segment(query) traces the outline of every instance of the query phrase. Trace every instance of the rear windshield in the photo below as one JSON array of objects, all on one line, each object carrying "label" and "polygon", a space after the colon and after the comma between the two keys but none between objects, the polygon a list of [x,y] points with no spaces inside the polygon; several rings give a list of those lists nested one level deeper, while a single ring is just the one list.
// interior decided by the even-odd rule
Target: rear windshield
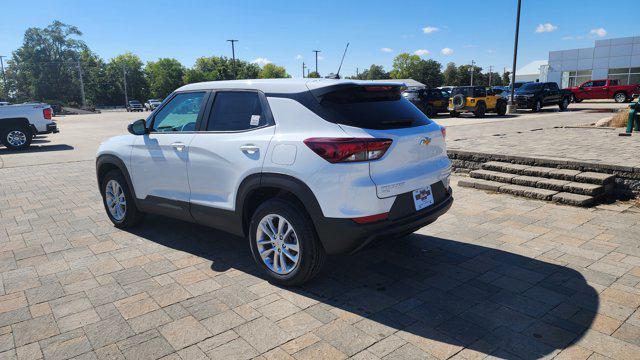
[{"label": "rear windshield", "polygon": [[391,129],[421,126],[429,124],[430,120],[417,108],[411,102],[401,95],[401,89],[397,86],[350,86],[323,94],[318,99],[321,107],[325,113],[322,117],[329,121],[340,124],[369,129]]}]

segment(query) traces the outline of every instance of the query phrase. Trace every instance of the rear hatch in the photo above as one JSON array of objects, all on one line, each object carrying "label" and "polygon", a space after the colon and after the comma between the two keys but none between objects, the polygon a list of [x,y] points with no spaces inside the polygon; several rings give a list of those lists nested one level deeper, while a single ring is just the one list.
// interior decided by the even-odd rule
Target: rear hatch
[{"label": "rear hatch", "polygon": [[392,144],[381,159],[369,161],[370,176],[376,187],[378,197],[383,198],[394,196],[419,189],[445,179],[449,176],[451,164],[447,156],[443,128],[428,118],[408,100],[401,95],[401,85],[381,85],[377,84],[357,85],[348,85],[325,88],[322,94],[315,92],[324,113],[321,117],[338,124],[350,135],[357,138],[366,137],[392,140]]}]

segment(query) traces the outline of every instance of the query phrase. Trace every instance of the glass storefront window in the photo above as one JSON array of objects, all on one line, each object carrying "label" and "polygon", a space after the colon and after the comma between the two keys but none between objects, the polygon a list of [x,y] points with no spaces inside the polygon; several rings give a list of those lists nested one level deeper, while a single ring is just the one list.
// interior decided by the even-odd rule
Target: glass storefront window
[{"label": "glass storefront window", "polygon": [[575,87],[580,85],[587,81],[591,80],[592,70],[582,70],[580,71],[566,71],[562,73],[561,87],[564,88],[571,87]]},{"label": "glass storefront window", "polygon": [[636,84],[640,83],[640,67],[636,67],[632,68],[615,68],[609,69],[608,74],[608,79],[617,79],[620,85]]}]

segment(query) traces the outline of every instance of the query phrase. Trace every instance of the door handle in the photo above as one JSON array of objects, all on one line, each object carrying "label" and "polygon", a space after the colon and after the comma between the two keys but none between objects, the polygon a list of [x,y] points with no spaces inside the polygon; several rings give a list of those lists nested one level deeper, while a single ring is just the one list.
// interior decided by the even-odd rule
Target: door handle
[{"label": "door handle", "polygon": [[259,147],[256,146],[252,144],[244,144],[246,145],[240,146],[240,150],[249,154],[253,154],[259,151]]},{"label": "door handle", "polygon": [[185,147],[185,144],[181,142],[176,142],[171,144],[174,149],[178,151],[183,151]]}]

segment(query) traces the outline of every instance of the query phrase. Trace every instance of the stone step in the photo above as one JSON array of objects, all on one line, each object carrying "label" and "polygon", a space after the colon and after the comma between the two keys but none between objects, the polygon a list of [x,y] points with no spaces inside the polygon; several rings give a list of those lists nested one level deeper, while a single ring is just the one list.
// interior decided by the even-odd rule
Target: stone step
[{"label": "stone step", "polygon": [[576,206],[591,206],[596,202],[597,198],[593,196],[563,192],[553,190],[521,185],[507,183],[479,178],[467,178],[458,180],[458,186],[505,193],[513,195],[536,199],[550,201]]},{"label": "stone step", "polygon": [[593,172],[584,172],[577,170],[565,169],[537,166],[532,166],[496,161],[490,161],[482,164],[482,169],[487,170],[515,174],[563,180],[604,185],[613,184],[615,181],[615,175]]},{"label": "stone step", "polygon": [[526,175],[518,175],[514,174],[482,169],[483,170],[474,170],[470,172],[470,177],[512,184],[516,185],[532,187],[560,192],[566,192],[593,196],[597,196],[605,194],[605,187],[601,185],[587,183],[583,183],[566,180],[544,178],[542,177]]}]

